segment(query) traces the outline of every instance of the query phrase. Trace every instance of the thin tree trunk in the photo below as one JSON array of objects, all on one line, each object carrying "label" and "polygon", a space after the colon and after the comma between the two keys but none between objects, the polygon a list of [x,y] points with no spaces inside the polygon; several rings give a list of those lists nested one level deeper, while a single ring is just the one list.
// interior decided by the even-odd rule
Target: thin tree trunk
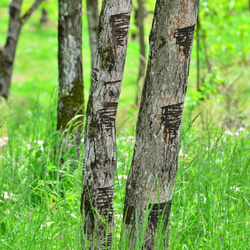
[{"label": "thin tree trunk", "polygon": [[44,24],[48,22],[49,20],[47,11],[44,7],[42,10],[42,15],[40,19],[40,24]]},{"label": "thin tree trunk", "polygon": [[8,99],[10,88],[14,62],[15,54],[17,46],[17,44],[22,25],[19,19],[20,17],[22,2],[22,0],[18,0],[12,2],[9,7],[9,23],[7,39],[6,43],[2,51],[0,51],[0,95],[4,97],[6,99]]},{"label": "thin tree trunk", "polygon": [[200,91],[200,56],[199,58],[200,52],[200,24],[199,15],[198,13],[197,20],[196,34],[197,48],[197,91]]},{"label": "thin tree trunk", "polygon": [[7,101],[8,98],[11,84],[11,79],[13,70],[15,55],[21,29],[26,22],[41,3],[41,2],[45,0],[39,0],[35,1],[31,7],[22,17],[20,16],[21,12],[22,0],[15,0],[10,3],[9,10],[9,22],[8,33],[6,43],[4,47],[0,52],[0,96],[4,97]]},{"label": "thin tree trunk", "polygon": [[89,36],[91,51],[91,56],[92,68],[93,70],[95,55],[96,55],[98,39],[98,27],[99,17],[98,0],[87,0],[87,7],[88,25]]},{"label": "thin tree trunk", "polygon": [[[83,181],[81,205],[81,210],[85,223],[85,230],[86,236],[89,242],[93,242],[93,246],[88,246],[89,249],[94,249],[94,245],[103,249],[111,245],[113,225],[114,221],[113,216],[113,189],[114,175],[116,167],[116,117],[118,102],[125,63],[130,17],[132,8],[132,4],[131,0],[111,0],[104,1],[100,19],[98,46],[98,50],[92,75],[92,82],[86,115],[87,117],[85,131],[85,135]],[[100,218],[100,215],[107,222],[106,226]],[[82,245],[85,250],[87,245]]]},{"label": "thin tree trunk", "polygon": [[[82,129],[84,109],[83,107],[84,103],[83,88],[82,61],[82,0],[59,0],[59,12],[58,35],[58,55],[59,77],[58,109],[57,110],[57,129],[64,133],[66,129],[69,129],[68,133],[75,138],[78,151],[80,147],[82,135]],[[72,119],[79,114],[79,118],[74,121]]]},{"label": "thin tree trunk", "polygon": [[[190,57],[194,31],[199,4],[199,0],[185,0],[181,1],[169,0],[157,0],[155,10],[153,23],[150,35],[150,50],[149,59],[143,91],[137,125],[134,154],[126,188],[126,193],[124,211],[124,218],[128,231],[131,229],[131,249],[137,246],[140,229],[136,228],[136,224],[143,225],[143,220],[147,219],[148,223],[144,237],[145,241],[144,249],[152,249],[160,244],[156,239],[158,233],[164,235],[164,230],[166,230],[165,240],[159,249],[167,249],[170,214],[174,184],[174,179],[178,166],[178,156],[183,105],[185,95],[187,88],[187,80],[189,72]],[[163,220],[163,228],[161,228],[161,232],[156,230],[160,216]],[[148,208],[150,212],[148,218],[145,218],[145,212]]]},{"label": "thin tree trunk", "polygon": [[145,40],[144,35],[145,37],[144,30],[144,22],[145,12],[144,1],[142,0],[137,0],[138,2],[138,22],[137,20],[139,30],[140,48],[140,61],[139,72],[137,82],[137,88],[136,101],[136,105],[139,106],[141,94],[141,87],[144,79],[146,63],[146,51]]}]

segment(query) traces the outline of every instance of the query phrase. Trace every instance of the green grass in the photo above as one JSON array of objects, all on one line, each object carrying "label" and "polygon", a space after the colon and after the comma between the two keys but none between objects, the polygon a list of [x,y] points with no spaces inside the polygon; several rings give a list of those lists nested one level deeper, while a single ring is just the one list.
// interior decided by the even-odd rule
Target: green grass
[{"label": "green grass", "polygon": [[[13,77],[10,100],[10,109],[5,111],[8,128],[8,139],[1,135],[0,146],[0,249],[75,249],[80,249],[80,228],[82,224],[79,211],[82,179],[83,153],[78,161],[73,150],[66,155],[62,165],[59,160],[61,153],[59,145],[61,141],[56,130],[56,110],[58,83],[57,78],[57,15],[56,4],[48,2],[50,22],[44,26],[39,25],[40,12],[36,12],[23,29],[18,46]],[[214,79],[210,84],[212,91],[207,94],[208,99],[201,104],[197,103],[196,81],[195,42],[191,65],[188,90],[184,112],[179,163],[172,206],[170,243],[171,249],[250,249],[250,189],[250,173],[249,96],[250,92],[249,83],[250,75],[247,61],[242,60],[242,51],[249,60],[249,31],[244,35],[244,51],[242,50],[240,36],[233,36],[238,26],[249,23],[246,10],[236,12],[227,19],[232,28],[223,30],[223,38],[229,47],[234,43],[234,49],[222,53],[216,31],[212,29],[208,36],[209,47],[214,51],[212,64],[218,68],[217,76],[223,79],[219,86]],[[119,248],[120,234],[125,235],[121,217],[123,210],[126,180],[132,158],[137,110],[134,106],[136,91],[139,47],[137,41],[129,41],[128,51],[118,115],[117,162],[117,170],[115,174],[114,199],[115,225],[114,233],[115,249],[128,249],[129,242],[124,236]],[[90,55],[86,15],[83,15],[83,64],[86,104],[90,83]],[[5,42],[8,14],[6,0],[0,3],[0,45]],[[147,18],[147,35],[151,24],[152,15]],[[160,249],[161,239],[157,241],[156,249]],[[141,249],[143,242],[142,237],[137,249]],[[213,23],[208,24],[209,29],[217,25]],[[206,72],[204,61],[202,73]],[[225,67],[230,61],[231,65]]]}]

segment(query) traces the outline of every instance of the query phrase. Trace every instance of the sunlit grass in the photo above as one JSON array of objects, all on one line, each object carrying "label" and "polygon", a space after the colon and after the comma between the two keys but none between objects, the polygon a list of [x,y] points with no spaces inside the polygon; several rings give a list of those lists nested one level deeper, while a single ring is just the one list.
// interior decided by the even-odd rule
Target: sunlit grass
[{"label": "sunlit grass", "polygon": [[[83,152],[79,160],[75,159],[74,150],[68,152],[62,165],[59,160],[62,152],[58,150],[61,140],[56,130],[56,108],[58,84],[57,59],[57,4],[49,2],[49,17],[51,21],[43,27],[39,25],[40,12],[35,13],[25,26],[19,41],[14,70],[9,107],[5,106],[1,111],[0,115],[8,118],[0,121],[0,125],[5,124],[4,129],[0,126],[0,249],[80,249],[80,228],[82,224],[79,216],[83,160]],[[249,123],[249,66],[246,61],[238,63],[244,54],[249,57],[247,33],[243,50],[236,31],[228,29],[224,39],[231,39],[229,43],[235,43],[230,55],[230,45],[218,49],[219,41],[215,31],[213,39],[209,40],[211,50],[215,50],[220,57],[211,58],[214,64],[227,64],[229,57],[238,64],[226,68],[221,67],[220,73],[225,79],[225,85],[216,86],[217,93],[208,93],[208,100],[201,104],[197,104],[196,80],[195,43],[190,72],[189,85],[184,112],[179,160],[179,169],[177,173],[172,209],[170,243],[171,249],[250,249],[250,229],[250,197],[249,168],[250,164]],[[134,105],[136,93],[136,84],[139,60],[139,47],[137,42],[130,39],[119,107],[117,127],[117,170],[115,174],[114,199],[115,225],[114,234],[114,249],[128,249],[129,241],[123,238],[123,244],[119,246],[120,237],[125,227],[122,220],[126,181],[133,153],[137,109]],[[90,83],[90,55],[86,16],[83,16],[83,64],[86,104]],[[8,12],[6,8],[8,1],[0,2],[0,43],[4,45],[7,26]],[[241,12],[229,17],[234,27],[244,21],[249,24],[246,13]],[[152,14],[147,19],[147,35],[151,26]],[[201,72],[206,72],[204,64]],[[8,134],[6,129],[6,122],[8,126]],[[223,58],[224,53],[228,56]]]}]

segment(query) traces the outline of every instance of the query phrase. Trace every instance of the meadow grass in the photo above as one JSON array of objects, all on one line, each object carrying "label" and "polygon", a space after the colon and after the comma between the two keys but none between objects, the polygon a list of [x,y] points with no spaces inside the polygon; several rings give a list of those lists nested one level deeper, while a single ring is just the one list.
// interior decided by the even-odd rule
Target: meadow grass
[{"label": "meadow grass", "polygon": [[[24,28],[19,41],[15,64],[9,107],[2,109],[0,115],[4,115],[4,120],[0,120],[0,125],[4,121],[8,127],[8,135],[1,127],[0,150],[0,249],[80,249],[81,220],[80,215],[80,202],[83,160],[83,151],[76,160],[74,148],[64,156],[64,163],[59,162],[62,152],[60,136],[56,131],[57,76],[57,16],[56,3],[49,3],[49,16],[51,20],[46,26],[39,26],[40,12],[36,12]],[[250,194],[249,173],[250,169],[249,110],[249,66],[240,64],[225,68],[215,76],[223,78],[220,85],[215,84],[217,93],[207,92],[208,99],[199,104],[199,97],[195,89],[195,53],[193,53],[190,70],[189,85],[184,112],[179,159],[179,167],[176,178],[171,217],[170,249],[250,249]],[[114,249],[129,249],[129,241],[125,235],[125,227],[122,221],[125,187],[133,153],[137,109],[134,105],[136,93],[135,85],[137,77],[139,58],[139,42],[130,40],[129,44],[117,122],[117,170],[115,174],[114,199],[115,227],[113,234]],[[86,104],[90,83],[90,53],[88,40],[86,15],[83,15],[83,63]],[[7,0],[0,3],[0,44],[4,43],[8,17]],[[236,21],[229,20],[232,26],[237,26],[241,20],[245,19],[246,13],[236,13]],[[233,38],[231,29],[224,35],[234,40],[236,48],[240,48],[241,42]],[[156,242],[155,249],[161,249],[164,231]],[[218,40],[210,41],[212,49],[218,46]],[[220,57],[214,60],[228,62],[220,51]],[[151,19],[147,17],[147,33],[148,35]],[[143,236],[136,247],[140,250],[143,243]],[[142,235],[144,229],[138,228],[138,234]],[[244,39],[246,43],[248,35]]]},{"label": "meadow grass", "polygon": [[[214,129],[214,124],[206,124],[206,128],[197,131],[190,125],[192,121],[183,124],[181,147],[179,158],[179,168],[175,181],[175,186],[171,216],[171,226],[170,243],[171,249],[249,249],[250,232],[249,228],[250,220],[249,174],[250,168],[249,132],[243,128],[236,130]],[[80,233],[81,221],[79,212],[83,161],[82,154],[79,160],[75,159],[75,152],[69,152],[64,158],[64,164],[60,163],[61,150],[54,151],[61,143],[59,135],[55,132],[53,123],[47,125],[47,130],[42,134],[37,134],[37,126],[43,126],[37,113],[31,120],[30,134],[21,134],[15,129],[9,131],[9,142],[2,146],[0,177],[0,212],[1,216],[0,225],[1,234],[0,239],[1,249],[62,249],[80,249]],[[129,241],[123,237],[123,243],[119,247],[120,233],[125,233],[122,218],[126,181],[133,153],[134,135],[133,131],[125,131],[120,133],[117,142],[117,170],[115,174],[114,199],[115,226],[114,233],[114,249],[128,249]],[[143,239],[136,249],[140,249]]]}]

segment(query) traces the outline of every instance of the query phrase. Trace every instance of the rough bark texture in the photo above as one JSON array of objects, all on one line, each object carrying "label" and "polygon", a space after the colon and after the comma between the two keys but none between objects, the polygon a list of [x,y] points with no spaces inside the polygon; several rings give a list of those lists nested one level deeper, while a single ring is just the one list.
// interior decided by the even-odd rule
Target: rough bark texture
[{"label": "rough bark texture", "polygon": [[88,25],[89,36],[91,51],[91,56],[92,68],[93,70],[95,55],[96,55],[98,40],[98,31],[99,15],[98,4],[98,0],[87,0],[87,7]]},{"label": "rough bark texture", "polygon": [[[82,0],[59,0],[59,12],[58,35],[58,55],[59,77],[58,109],[57,112],[57,129],[64,133],[66,129],[70,128],[69,134],[75,137],[77,148],[79,149],[81,143],[84,106],[83,86],[82,63]],[[79,115],[79,118],[75,120],[71,127],[69,124],[76,115]]]},{"label": "rough bark texture", "polygon": [[[114,175],[116,167],[116,118],[117,108],[124,68],[130,19],[132,4],[131,0],[108,0],[103,2],[103,6],[100,18],[98,46],[98,50],[92,76],[92,82],[86,116],[87,118],[85,132],[84,163],[83,176],[83,184],[81,206],[81,211],[85,210],[85,230],[88,240],[97,246],[103,249],[107,246],[111,246],[112,236],[111,232],[113,228],[113,187]],[[110,229],[109,231],[99,216],[99,215],[105,220]],[[90,250],[96,248],[92,246],[88,246]],[[94,210],[100,214],[98,215]]]},{"label": "rough bark texture", "polygon": [[11,78],[13,70],[14,61],[17,44],[22,25],[21,21],[20,20],[20,15],[22,3],[22,0],[18,0],[12,2],[9,7],[9,24],[7,38],[6,43],[2,51],[0,51],[0,95],[2,96],[6,99],[8,99],[9,91],[10,90]]},{"label": "rough bark texture", "polygon": [[131,237],[132,243],[131,248],[134,248],[136,244],[136,219],[140,226],[145,216],[145,211],[149,208],[148,225],[145,235],[145,244],[143,249],[153,249],[154,239],[157,235],[157,228],[160,215],[164,219],[163,227],[166,231],[166,241],[163,249],[167,248],[169,221],[174,183],[173,181],[177,171],[178,165],[178,156],[183,104],[185,95],[187,88],[187,81],[189,70],[190,57],[192,46],[193,36],[199,4],[199,0],[184,0],[180,1],[172,0],[157,0],[155,10],[153,23],[150,35],[150,50],[149,59],[143,91],[137,125],[135,146],[133,159],[127,183],[124,212],[124,218],[129,230],[132,226]]},{"label": "rough bark texture", "polygon": [[142,0],[138,0],[138,20],[137,20],[139,31],[140,49],[140,61],[139,72],[137,82],[137,90],[136,101],[136,105],[139,106],[141,94],[141,89],[142,83],[144,79],[146,63],[146,52],[144,28],[144,22],[145,12],[144,1]]},{"label": "rough bark texture", "polygon": [[36,0],[29,10],[25,13],[23,17],[20,16],[21,12],[22,0],[15,0],[10,3],[9,10],[9,23],[8,32],[7,36],[6,43],[2,50],[0,50],[0,96],[4,97],[7,101],[8,98],[11,84],[11,80],[13,69],[16,50],[18,41],[22,26],[27,21],[43,0]]}]

